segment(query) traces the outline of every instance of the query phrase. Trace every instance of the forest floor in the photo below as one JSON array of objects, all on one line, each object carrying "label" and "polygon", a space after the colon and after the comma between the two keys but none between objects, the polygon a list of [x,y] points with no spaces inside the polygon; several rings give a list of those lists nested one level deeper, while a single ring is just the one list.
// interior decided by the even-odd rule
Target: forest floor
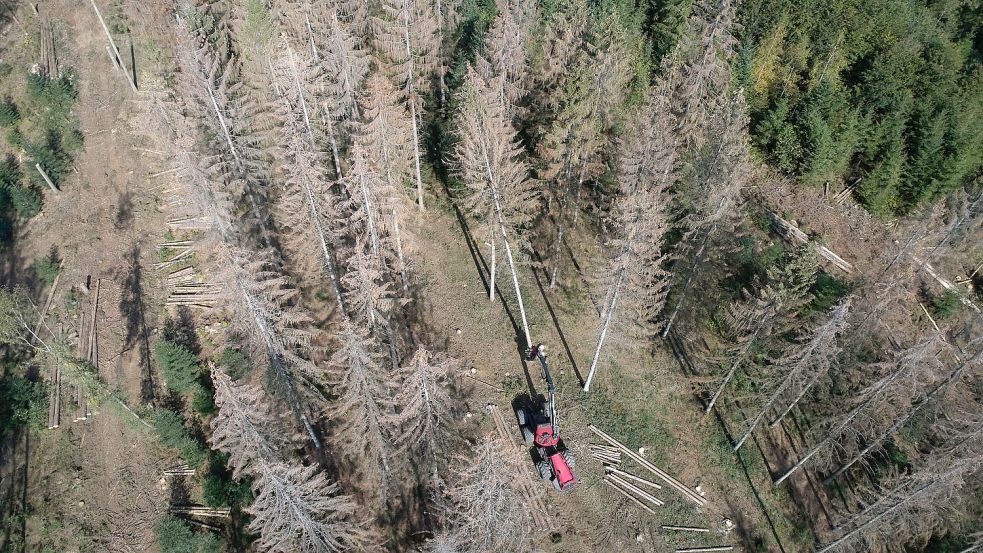
[{"label": "forest floor", "polygon": [[[553,532],[540,533],[537,545],[547,551],[590,551],[606,548],[622,551],[665,551],[671,548],[731,544],[749,551],[797,551],[812,541],[807,525],[781,489],[773,489],[759,451],[744,450],[740,458],[731,453],[730,442],[713,416],[704,417],[690,381],[668,349],[659,343],[652,350],[638,343],[608,343],[604,360],[589,394],[581,390],[594,351],[600,319],[586,279],[594,269],[587,260],[599,259],[599,245],[584,227],[572,234],[558,286],[549,290],[549,276],[539,262],[520,265],[520,280],[532,341],[546,345],[556,387],[561,433],[577,457],[577,474],[582,484],[571,494],[557,494],[548,483],[536,481],[545,490],[548,515],[558,522]],[[486,406],[493,403],[502,411],[517,443],[521,438],[512,407],[546,391],[539,366],[522,360],[519,343],[523,342],[519,313],[507,267],[499,267],[496,300],[489,303],[487,286],[490,251],[481,238],[461,240],[469,231],[443,197],[440,211],[431,209],[417,228],[417,243],[428,245],[414,269],[425,297],[425,308],[436,343],[446,342],[447,352],[465,362],[461,380],[470,387],[469,414],[479,418],[485,431],[492,432],[494,427]],[[604,467],[589,456],[588,444],[601,442],[586,427],[593,423],[631,448],[645,447],[645,457],[690,487],[700,486],[710,501],[700,509],[666,487],[655,495],[667,502],[652,515],[636,509],[602,483]],[[710,527],[710,534],[662,531],[660,525]],[[654,478],[643,469],[626,462],[624,468],[639,477]],[[533,460],[527,454],[529,477],[535,478]],[[727,534],[724,519],[735,522],[735,530]]]},{"label": "forest floor", "polygon": [[[73,108],[86,142],[76,156],[73,173],[61,183],[61,193],[44,190],[44,209],[23,228],[2,266],[6,282],[27,287],[34,297],[43,299],[41,283],[31,265],[46,254],[63,262],[57,290],[46,320],[52,332],[77,342],[81,322],[89,317],[97,280],[100,288],[96,317],[97,367],[108,388],[129,405],[139,406],[155,399],[159,391],[150,360],[151,337],[161,325],[162,281],[152,268],[157,259],[157,243],[166,229],[146,169],[130,130],[134,107],[132,92],[118,70],[114,70],[106,50],[106,38],[93,11],[72,0],[49,0],[36,3],[42,16],[50,17],[54,25],[59,66],[77,71],[78,99]],[[96,412],[85,420],[74,421],[75,406],[69,390],[63,390],[60,428],[17,438],[3,473],[12,477],[0,481],[3,497],[20,496],[22,505],[3,504],[23,522],[19,525],[5,524],[0,544],[23,544],[29,551],[156,551],[154,526],[166,509],[169,489],[160,471],[178,463],[176,454],[162,447],[152,432],[110,399],[92,410]],[[8,59],[28,60],[37,58],[39,19],[25,6],[2,39],[2,50]],[[2,84],[16,100],[24,78],[19,68]]]}]

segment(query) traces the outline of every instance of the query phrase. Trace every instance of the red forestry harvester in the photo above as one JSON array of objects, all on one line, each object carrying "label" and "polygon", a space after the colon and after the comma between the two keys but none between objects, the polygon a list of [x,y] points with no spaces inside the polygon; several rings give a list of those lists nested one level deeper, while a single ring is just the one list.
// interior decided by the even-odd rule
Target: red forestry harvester
[{"label": "red forestry harvester", "polygon": [[537,467],[542,478],[551,482],[556,489],[564,492],[570,490],[579,482],[573,472],[575,461],[573,454],[564,444],[559,434],[553,381],[551,377],[543,346],[540,344],[526,351],[527,361],[539,360],[547,385],[548,395],[535,410],[520,407],[516,409],[516,415],[526,446],[535,446],[538,456]]}]

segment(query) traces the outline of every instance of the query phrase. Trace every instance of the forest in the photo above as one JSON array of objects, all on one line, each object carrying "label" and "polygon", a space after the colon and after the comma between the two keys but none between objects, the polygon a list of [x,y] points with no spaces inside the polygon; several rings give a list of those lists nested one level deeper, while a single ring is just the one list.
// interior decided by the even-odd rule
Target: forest
[{"label": "forest", "polygon": [[[153,553],[404,551],[440,552],[595,551],[983,552],[983,6],[972,0],[327,0],[40,0],[0,0],[0,156],[0,552],[149,550]],[[538,416],[564,441],[541,446],[526,423]]]}]

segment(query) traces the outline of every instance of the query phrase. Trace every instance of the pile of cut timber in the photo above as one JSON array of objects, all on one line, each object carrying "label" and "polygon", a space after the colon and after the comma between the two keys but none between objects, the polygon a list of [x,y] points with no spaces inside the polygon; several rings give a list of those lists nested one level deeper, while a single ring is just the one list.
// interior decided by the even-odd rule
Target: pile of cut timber
[{"label": "pile of cut timber", "polygon": [[600,444],[590,444],[590,453],[591,457],[605,465],[618,465],[621,461],[621,451],[616,447]]},{"label": "pile of cut timber", "polygon": [[705,497],[683,484],[661,469],[657,467],[623,444],[593,425],[588,425],[589,429],[612,446],[618,448],[622,453],[630,458],[662,480],[688,500],[695,503],[699,506],[704,506],[707,501]]},{"label": "pile of cut timber", "polygon": [[620,470],[612,466],[606,465],[604,481],[610,486],[647,512],[654,514],[649,504],[656,506],[663,506],[664,502],[653,495],[648,490],[641,488],[638,484],[657,490],[661,489],[660,485],[656,483]]}]

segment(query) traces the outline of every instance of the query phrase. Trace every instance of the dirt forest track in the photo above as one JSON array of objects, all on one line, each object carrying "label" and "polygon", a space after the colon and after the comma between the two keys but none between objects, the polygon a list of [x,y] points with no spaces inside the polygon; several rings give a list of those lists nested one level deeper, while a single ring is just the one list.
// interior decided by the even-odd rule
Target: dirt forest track
[{"label": "dirt forest track", "polygon": [[[135,105],[132,93],[109,62],[104,34],[92,10],[78,1],[37,1],[38,12],[48,17],[59,45],[58,64],[77,69],[78,101],[75,108],[86,143],[60,193],[46,193],[44,211],[29,222],[4,269],[7,281],[33,285],[23,280],[37,255],[50,253],[64,261],[59,287],[47,318],[53,332],[76,342],[81,323],[87,325],[96,281],[101,281],[99,304],[95,315],[97,368],[110,389],[131,406],[155,400],[159,391],[150,368],[150,342],[161,300],[161,283],[152,268],[156,255],[155,244],[164,227],[145,164],[131,131]],[[25,453],[25,464],[12,470],[26,472],[31,496],[44,503],[42,526],[58,521],[58,527],[34,528],[36,532],[63,533],[65,540],[100,551],[156,551],[154,525],[166,508],[168,491],[160,483],[160,470],[171,463],[132,414],[106,404],[85,421],[74,421],[74,395],[63,389],[61,427],[45,435]],[[39,20],[32,18],[12,22],[4,39],[9,46],[34,32]],[[81,298],[78,316],[71,314],[64,300],[69,289]]]}]

